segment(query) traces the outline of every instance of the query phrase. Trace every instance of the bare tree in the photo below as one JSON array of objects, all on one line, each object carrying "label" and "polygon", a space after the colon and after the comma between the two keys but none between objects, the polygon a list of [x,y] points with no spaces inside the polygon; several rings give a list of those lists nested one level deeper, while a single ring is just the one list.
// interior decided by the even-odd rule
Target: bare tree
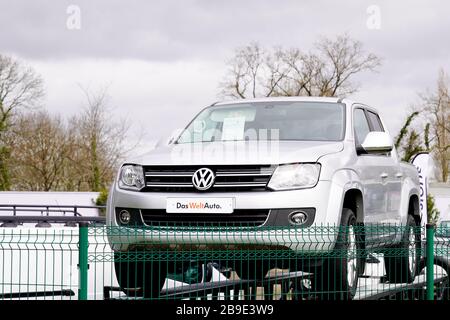
[{"label": "bare tree", "polygon": [[346,34],[342,36],[338,36],[333,40],[326,38],[322,38],[316,45],[318,52],[318,60],[322,62],[318,72],[316,79],[319,90],[319,95],[333,96],[346,95],[353,93],[358,90],[358,86],[350,81],[351,77],[366,70],[370,71],[374,71],[381,63],[380,59],[374,53],[365,53],[361,42],[350,39]]},{"label": "bare tree", "polygon": [[448,77],[443,69],[440,69],[436,87],[433,91],[429,91],[420,95],[420,101],[419,106],[426,114],[430,121],[431,126],[432,136],[430,139],[434,157],[438,165],[437,169],[439,177],[442,182],[447,182],[449,178],[450,156],[450,85]]},{"label": "bare tree", "polygon": [[10,129],[13,125],[14,117],[19,111],[29,107],[35,106],[44,93],[43,88],[43,83],[41,77],[32,69],[23,65],[9,57],[0,54],[0,190],[8,190],[10,187],[9,162],[11,151]]},{"label": "bare tree", "polygon": [[20,117],[15,126],[14,131],[14,146],[11,153],[14,163],[12,170],[11,182],[13,190],[50,191],[64,190],[65,178],[65,169],[67,166],[67,156],[70,150],[71,146],[70,138],[67,133],[66,128],[60,118],[51,116],[45,111],[33,113],[29,113]]},{"label": "bare tree", "polygon": [[112,180],[117,166],[124,156],[131,149],[126,144],[129,126],[126,120],[115,120],[111,113],[111,109],[108,105],[108,98],[107,89],[103,89],[95,92],[82,88],[84,94],[86,99],[86,104],[82,114],[71,119],[71,134],[74,138],[75,144],[70,157],[71,165],[73,171],[74,183],[72,187],[78,190],[84,190],[99,191],[107,187]]},{"label": "bare tree", "polygon": [[298,96],[302,95],[311,96],[316,95],[315,89],[315,79],[323,63],[314,55],[303,54],[299,49],[293,48],[288,50],[284,50],[278,47],[273,55],[267,61],[276,61],[269,64],[269,69],[271,73],[275,74],[276,81],[270,81],[269,89],[266,95],[267,97],[272,96]]},{"label": "bare tree", "polygon": [[258,77],[263,72],[262,68],[264,64],[264,59],[268,54],[260,47],[258,43],[251,43],[250,45],[237,49],[233,58],[228,61],[230,68],[230,77],[222,84],[224,93],[236,98],[255,97],[261,93],[257,91],[260,85]]},{"label": "bare tree", "polygon": [[16,113],[15,122],[5,136],[10,143],[11,157],[14,161],[9,168],[12,172],[10,181],[12,189],[17,190],[50,191],[102,191],[111,183],[119,163],[127,152],[137,145],[138,141],[130,145],[127,138],[128,130],[127,121],[114,117],[108,104],[108,97],[106,88],[95,92],[83,89],[86,99],[85,106],[80,114],[73,117],[66,122],[59,117],[51,116],[47,111]]},{"label": "bare tree", "polygon": [[359,87],[353,80],[355,75],[365,71],[375,71],[381,64],[381,59],[374,54],[365,52],[361,42],[352,39],[347,35],[342,35],[332,39],[323,37],[314,45],[314,49],[306,54],[297,48],[286,49],[278,48],[268,50],[255,43],[236,50],[234,57],[227,62],[229,68],[224,80],[220,85],[222,95],[237,98],[280,96],[297,96],[301,95],[314,96],[342,96],[354,93]]}]

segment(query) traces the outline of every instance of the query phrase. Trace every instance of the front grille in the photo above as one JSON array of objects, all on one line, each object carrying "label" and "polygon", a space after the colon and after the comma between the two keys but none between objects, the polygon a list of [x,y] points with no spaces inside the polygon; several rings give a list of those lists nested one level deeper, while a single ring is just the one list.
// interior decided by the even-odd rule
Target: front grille
[{"label": "front grille", "polygon": [[147,225],[164,227],[165,226],[205,227],[212,226],[249,227],[261,226],[266,221],[270,211],[269,209],[235,209],[233,213],[229,214],[193,213],[167,213],[165,209],[142,209],[141,213],[143,221]]},{"label": "front grille", "polygon": [[274,170],[274,167],[270,165],[242,165],[238,166],[234,165],[222,166],[148,166],[144,167],[146,183],[146,187],[142,191],[159,192],[192,192],[197,190],[192,184],[192,177],[196,170],[203,168],[208,168],[214,171],[215,175],[215,183],[207,192],[246,191],[260,191],[265,190],[267,185]]}]

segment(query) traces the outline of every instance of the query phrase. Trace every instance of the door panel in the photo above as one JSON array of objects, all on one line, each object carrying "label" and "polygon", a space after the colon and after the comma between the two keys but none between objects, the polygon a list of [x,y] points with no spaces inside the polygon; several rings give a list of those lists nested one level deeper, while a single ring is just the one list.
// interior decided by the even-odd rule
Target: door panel
[{"label": "door panel", "polygon": [[[388,243],[395,238],[396,230],[395,226],[400,225],[400,217],[399,212],[400,204],[401,178],[397,177],[398,166],[396,160],[389,154],[360,154],[356,164],[356,169],[360,177],[364,190],[363,200],[364,202],[364,222],[370,231],[366,234],[366,239],[369,245],[376,244],[381,242]],[[381,122],[375,113],[366,111],[362,109],[354,109],[354,120],[355,142],[357,146],[363,142],[367,131],[383,131]]]}]

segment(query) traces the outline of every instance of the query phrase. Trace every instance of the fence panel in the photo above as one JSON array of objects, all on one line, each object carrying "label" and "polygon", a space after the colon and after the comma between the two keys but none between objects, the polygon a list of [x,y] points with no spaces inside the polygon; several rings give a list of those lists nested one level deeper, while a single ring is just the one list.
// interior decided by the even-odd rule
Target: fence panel
[{"label": "fence panel", "polygon": [[10,228],[1,227],[0,232],[0,299],[74,299],[78,288],[78,228],[28,228],[24,227]]},{"label": "fence panel", "polygon": [[[305,228],[230,226],[191,225],[187,226],[156,225],[145,227],[109,227],[97,224],[83,225],[79,227],[32,228],[28,227],[0,228],[0,299],[133,299],[166,300],[179,299],[202,300],[320,300],[375,299],[415,300],[422,299],[449,299],[449,257],[450,233],[448,227],[433,228],[386,226],[316,226]],[[430,256],[429,248],[433,256],[427,260],[419,257]],[[424,241],[426,236],[434,241]]]}]

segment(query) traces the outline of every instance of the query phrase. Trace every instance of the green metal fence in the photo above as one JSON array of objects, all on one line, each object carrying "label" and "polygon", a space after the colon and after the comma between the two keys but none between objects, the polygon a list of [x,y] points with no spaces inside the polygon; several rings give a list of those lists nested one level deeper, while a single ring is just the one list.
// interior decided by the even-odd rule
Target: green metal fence
[{"label": "green metal fence", "polygon": [[0,299],[78,299],[82,300],[127,299],[169,300],[174,299],[219,300],[327,300],[368,299],[449,300],[449,261],[450,231],[448,227],[402,227],[385,225],[319,226],[304,228],[271,228],[243,226],[183,226],[157,225],[146,227],[110,227],[82,222],[77,227],[55,226],[50,228],[18,227],[0,227]]}]

